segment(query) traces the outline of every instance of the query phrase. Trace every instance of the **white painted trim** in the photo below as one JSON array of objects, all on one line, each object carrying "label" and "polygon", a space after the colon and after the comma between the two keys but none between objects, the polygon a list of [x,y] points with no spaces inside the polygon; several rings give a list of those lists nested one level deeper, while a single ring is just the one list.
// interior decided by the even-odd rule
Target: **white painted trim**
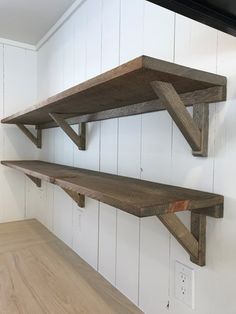
[{"label": "white painted trim", "polygon": [[0,38],[0,44],[6,45],[13,46],[25,49],[36,51],[36,46],[25,43],[23,43],[16,41],[11,40],[3,38]]},{"label": "white painted trim", "polygon": [[45,43],[68,19],[76,10],[82,3],[86,1],[87,0],[76,0],[67,10],[61,17],[43,37],[37,44],[36,46],[36,50],[39,50]]}]

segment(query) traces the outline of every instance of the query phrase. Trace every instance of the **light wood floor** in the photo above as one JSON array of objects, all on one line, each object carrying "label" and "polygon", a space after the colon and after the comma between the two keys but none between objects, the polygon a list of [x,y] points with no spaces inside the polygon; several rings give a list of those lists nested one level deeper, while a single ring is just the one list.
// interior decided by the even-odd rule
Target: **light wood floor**
[{"label": "light wood floor", "polygon": [[0,225],[0,314],[6,314],[25,313],[29,314],[48,313],[52,314],[69,313],[75,313],[108,314],[117,313],[121,314],[136,313],[142,313],[131,302],[113,287],[70,249],[53,235],[36,220],[29,220],[27,221],[15,222]]}]

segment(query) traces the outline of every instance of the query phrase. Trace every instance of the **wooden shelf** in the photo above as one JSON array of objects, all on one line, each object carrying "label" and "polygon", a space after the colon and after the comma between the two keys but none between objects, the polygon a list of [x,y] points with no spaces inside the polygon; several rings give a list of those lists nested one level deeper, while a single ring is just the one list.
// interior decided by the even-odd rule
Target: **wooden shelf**
[{"label": "wooden shelf", "polygon": [[[2,164],[20,171],[24,173],[31,178],[47,181],[60,187],[77,202],[80,206],[84,206],[84,195],[118,208],[126,212],[139,217],[157,216],[191,256],[191,260],[199,265],[205,265],[205,238],[206,216],[221,218],[223,217],[223,196],[189,189],[119,176],[89,170],[81,169],[39,161],[2,161]],[[187,229],[175,214],[181,211],[191,211],[191,232]],[[32,181],[39,186],[39,182],[34,180]]]},{"label": "wooden shelf", "polygon": [[[168,110],[172,117],[191,146],[196,155],[207,155],[203,137],[207,137],[208,108],[205,104],[226,100],[226,77],[193,69],[145,56],[141,56],[127,63],[47,99],[28,109],[15,114],[2,120],[2,123],[15,124],[35,143],[40,147],[38,138],[40,134],[36,137],[27,135],[26,125],[35,125],[38,130],[53,127],[60,126],[80,149],[85,149],[85,132],[81,126],[82,131],[79,137],[69,125],[78,124],[94,121],[162,110]],[[193,120],[184,106],[199,105],[193,109],[196,113]],[[203,126],[205,129],[201,133]]]}]

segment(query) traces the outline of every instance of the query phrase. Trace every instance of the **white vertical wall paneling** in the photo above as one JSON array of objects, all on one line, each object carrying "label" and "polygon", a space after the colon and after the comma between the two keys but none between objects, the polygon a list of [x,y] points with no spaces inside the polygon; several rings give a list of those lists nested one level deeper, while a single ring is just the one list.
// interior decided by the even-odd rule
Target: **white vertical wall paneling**
[{"label": "white vertical wall paneling", "polygon": [[120,43],[120,62],[123,63],[130,60],[140,56],[143,52],[143,16],[144,12],[143,10],[144,4],[144,0],[131,0],[127,1],[125,0],[121,0],[121,23],[120,30],[121,34]]},{"label": "white vertical wall paneling", "polygon": [[[59,55],[58,64],[54,64],[58,70],[62,79],[62,90],[65,90],[73,85],[74,77],[74,47],[73,43],[74,37],[74,29],[73,18],[70,18],[59,31],[58,39],[55,43],[55,49],[57,49]],[[61,189],[57,187],[54,187],[54,204],[53,223],[54,233],[67,244],[72,248],[73,226],[73,200]],[[54,131],[54,162],[60,164],[73,165],[74,160],[73,157],[74,144],[60,128],[56,128]]]},{"label": "white vertical wall paneling", "polygon": [[74,68],[75,62],[75,57],[74,40],[75,24],[74,20],[74,16],[72,16],[63,26],[63,78],[63,89],[67,89],[73,86],[74,84],[75,78],[74,80],[75,74]]},{"label": "white vertical wall paneling", "polygon": [[[40,200],[39,203],[40,209],[34,210],[35,212],[34,217],[36,218],[43,224],[51,231],[53,231],[53,227],[54,197],[54,187],[52,184],[42,181],[42,188],[37,188],[36,193],[38,194],[37,197],[40,196]],[[55,129],[49,129],[47,130],[43,130],[42,135],[42,147],[39,152],[39,159],[44,161],[53,162],[55,161],[54,152],[55,152],[54,145]],[[33,216],[31,202],[27,207],[27,216],[31,218]],[[45,71],[44,73],[42,77],[44,77]],[[43,64],[42,67],[43,70]],[[41,81],[41,79],[38,80]]]},{"label": "white vertical wall paneling", "polygon": [[[235,162],[236,151],[235,147],[236,95],[236,66],[235,62],[236,52],[236,38],[226,34],[219,32],[218,37],[218,55],[217,72],[227,76],[228,82],[227,103],[216,104],[216,120],[215,143],[215,152],[216,158],[215,160],[214,191],[225,195],[225,215],[224,219],[216,224],[212,228],[210,236],[212,241],[212,249],[209,253],[214,264],[214,275],[212,277],[214,288],[213,296],[215,301],[212,304],[212,312],[219,314],[223,312],[226,314],[234,313],[236,306],[236,302],[232,287],[230,283],[235,281],[235,266],[236,254],[234,246],[236,236],[235,231],[235,208],[236,204],[235,193],[235,175],[236,171]],[[221,298],[223,288],[223,299]],[[216,284],[220,281],[220,286]]]},{"label": "white vertical wall paneling", "polygon": [[160,59],[169,61],[173,61],[174,37],[174,13],[168,10],[147,1],[144,1],[144,16],[143,21],[144,25],[143,38],[143,51],[145,55],[151,56]]},{"label": "white vertical wall paneling", "polygon": [[[209,293],[204,292],[213,290],[213,283],[211,279],[211,273],[206,268],[201,268],[190,262],[189,256],[172,236],[171,241],[171,303],[170,305],[171,313],[211,313],[211,302],[209,302]],[[185,186],[202,190],[213,191],[214,161],[214,143],[215,121],[215,105],[210,105],[209,146],[209,153],[208,158],[193,157],[190,148],[174,124],[173,141],[173,146],[172,183],[176,185]],[[216,52],[217,48],[217,31],[211,28],[181,16],[177,15],[176,20],[175,62],[196,68],[208,71],[215,73],[217,56]],[[173,298],[174,292],[174,266],[175,259],[194,268],[196,272],[196,288],[195,292],[196,302],[195,312]],[[190,215],[184,213],[179,215],[189,227]],[[208,232],[212,221],[208,218]],[[209,239],[207,239],[207,250],[209,250]],[[208,258],[207,265],[209,266],[211,262]]]},{"label": "white vertical wall paneling", "polygon": [[87,49],[86,42],[87,44],[87,32],[88,16],[87,1],[80,6],[80,7],[74,14],[74,51],[75,49],[74,58],[74,70],[75,84],[79,84],[80,83],[86,79],[86,63],[87,57],[86,53]]},{"label": "white vertical wall paneling", "polygon": [[49,41],[42,46],[40,50],[37,54],[37,101],[43,100],[44,99],[48,97],[49,93],[49,62],[50,64],[49,56],[49,52],[50,46]]},{"label": "white vertical wall paneling", "polygon": [[88,27],[87,40],[87,55],[86,62],[87,60],[86,69],[86,79],[91,78],[101,73],[101,48],[102,26],[102,0],[87,0],[88,20],[87,29]]},{"label": "white vertical wall paneling", "polygon": [[[74,211],[75,222],[74,225],[74,233],[73,246],[76,251],[83,258],[93,267],[97,269],[98,265],[98,247],[99,213],[99,203],[93,199],[86,198],[86,208],[82,211]],[[86,80],[101,73],[101,44],[102,22],[102,0],[95,1],[89,0],[82,5],[86,7],[85,17],[87,17],[86,38]],[[100,164],[100,122],[86,124],[86,151],[75,151],[75,165],[79,167],[99,170]]]},{"label": "white vertical wall paneling", "polygon": [[[170,237],[167,230],[156,217],[141,219],[140,248],[140,306],[145,313],[153,314],[157,313],[166,313],[169,296],[169,241]],[[169,184],[171,178],[172,146],[172,121],[167,111],[142,115],[142,142],[141,167],[142,169],[141,178],[147,180]],[[169,61],[173,61],[174,43],[174,24],[175,16],[173,12],[167,10],[145,1],[144,10],[144,54]],[[168,25],[168,27],[163,27],[163,25]]]},{"label": "white vertical wall paneling", "polygon": [[47,67],[48,67],[47,71],[48,79],[48,93],[47,97],[51,96],[62,91],[63,89],[63,59],[64,61],[63,52],[63,48],[61,40],[62,32],[62,28],[58,30],[58,32],[52,37],[51,37],[47,44],[48,44],[48,51],[47,55],[48,61]]},{"label": "white vertical wall paneling", "polygon": [[[4,45],[4,110],[3,115],[6,116],[11,114],[17,111],[22,110],[29,106],[30,104],[35,103],[36,97],[36,53],[22,48]],[[26,195],[26,180],[23,175],[1,166],[2,172],[2,192],[3,212],[2,221],[9,221],[13,220],[24,219],[25,215]],[[28,159],[35,158],[37,155],[37,151],[29,140],[14,126],[2,126],[4,141],[3,145],[4,149],[2,159]],[[28,199],[32,197],[27,195]]]},{"label": "white vertical wall paneling", "polygon": [[119,47],[120,41],[119,43],[120,21],[120,10],[121,0],[103,0],[102,3],[102,71],[104,72],[109,70],[119,65]]},{"label": "white vertical wall paneling", "polygon": [[[118,211],[117,220],[117,251],[116,274],[116,283],[118,288],[135,303],[138,304],[139,300],[139,267],[140,241],[139,237],[140,227],[139,219],[121,211]],[[135,0],[127,1],[121,0],[120,35],[120,64],[141,55],[143,48],[143,28],[144,0]],[[141,132],[141,117],[119,118],[118,164],[118,174],[135,177],[140,177]]]},{"label": "white vertical wall paneling", "polygon": [[[139,234],[140,230],[139,219],[136,217],[121,211],[118,211],[117,220],[117,254],[116,277],[117,288],[119,289],[134,302],[138,305],[139,269],[139,245],[140,247]],[[135,117],[119,118],[118,161],[118,174],[138,178],[140,177],[140,165],[141,143],[141,116],[133,116]]]},{"label": "white vertical wall paneling", "polygon": [[[99,266],[98,268],[100,273],[114,285],[116,282],[116,258],[117,210],[112,207],[102,203],[100,203],[99,235]],[[119,42],[120,12],[120,0],[103,0],[102,11],[102,72],[113,68],[119,65]],[[109,173],[117,173],[117,162],[118,128],[118,119],[111,119],[113,120],[101,121],[101,140],[100,163],[100,170]]]},{"label": "white vertical wall paneling", "polygon": [[[100,217],[99,240],[99,270],[101,274],[111,282],[115,285],[116,271],[116,238],[117,210],[112,207],[102,203],[100,203]],[[118,119],[111,119],[113,120],[102,121],[101,126],[101,171],[109,173],[117,173],[117,153],[118,125]]]}]

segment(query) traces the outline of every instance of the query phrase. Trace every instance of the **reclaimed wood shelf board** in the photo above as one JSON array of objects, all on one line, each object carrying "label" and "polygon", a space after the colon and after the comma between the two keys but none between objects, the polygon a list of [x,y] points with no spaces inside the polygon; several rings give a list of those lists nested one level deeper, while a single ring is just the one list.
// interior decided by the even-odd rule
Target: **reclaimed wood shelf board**
[{"label": "reclaimed wood shelf board", "polygon": [[41,224],[35,220],[26,220],[15,222],[0,224],[0,250],[1,256],[0,260],[1,276],[1,292],[0,313],[65,313],[76,314],[80,313],[113,314],[127,314],[144,313],[129,300],[67,246],[50,232]]},{"label": "reclaimed wood shelf board", "polygon": [[223,203],[223,197],[219,195],[173,186],[167,185],[110,174],[55,164],[39,161],[2,161],[2,164],[20,171],[26,174],[49,182],[64,188],[89,197],[118,208],[124,211],[139,217],[143,217],[188,210],[192,210],[217,206]]},{"label": "reclaimed wood shelf board", "polygon": [[[41,186],[41,179],[61,187],[80,207],[85,207],[85,196],[92,198],[117,208],[127,213],[140,217],[157,216],[165,226],[189,254],[192,262],[200,266],[205,266],[206,228],[206,216],[221,218],[223,217],[223,204],[224,200],[223,196],[215,194],[173,186],[167,185],[110,174],[44,162],[42,161],[26,161],[2,161],[1,163],[4,165],[22,172],[26,175],[39,187]],[[190,232],[177,216],[176,213],[181,211],[191,211],[191,229]]]},{"label": "reclaimed wood shelf board", "polygon": [[[53,122],[53,127],[55,124],[49,113],[62,114],[64,118],[87,115],[90,115],[108,110],[125,107],[133,104],[144,103],[139,109],[137,113],[144,112],[166,109],[160,103],[152,108],[143,102],[156,100],[157,96],[150,84],[154,81],[161,81],[171,83],[179,95],[183,95],[183,100],[189,105],[196,103],[198,97],[200,102],[205,100],[209,102],[225,100],[226,77],[193,69],[172,63],[145,56],[141,56],[131,61],[98,76],[82,83],[47,99],[36,105],[2,120],[2,123],[33,125],[49,127],[48,123]],[[97,119],[92,116],[86,116],[85,121]],[[128,112],[124,113],[121,110],[120,115],[128,115]],[[221,87],[222,89],[213,90],[214,87]],[[209,89],[209,93],[207,92],[202,94],[202,91]],[[119,116],[119,111],[114,114]],[[131,114],[136,110],[131,110]],[[112,116],[111,111],[108,116]],[[200,93],[194,94],[195,91]],[[104,118],[103,114],[100,119]]]}]

